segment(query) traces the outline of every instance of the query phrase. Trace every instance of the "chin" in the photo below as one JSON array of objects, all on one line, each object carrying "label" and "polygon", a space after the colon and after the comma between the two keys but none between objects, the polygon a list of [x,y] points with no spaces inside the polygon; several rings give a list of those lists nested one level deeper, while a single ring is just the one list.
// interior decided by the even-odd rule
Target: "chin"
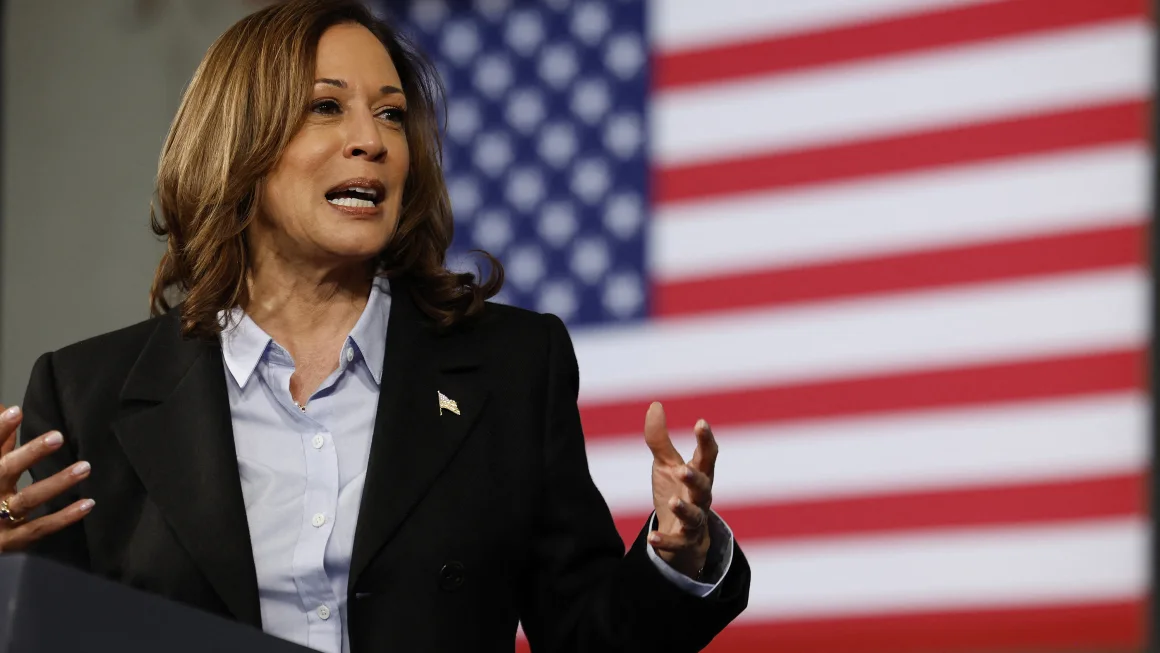
[{"label": "chin", "polygon": [[370,238],[365,236],[356,238],[331,238],[322,244],[324,249],[335,257],[350,260],[366,261],[376,257],[388,243],[388,237],[378,237]]}]

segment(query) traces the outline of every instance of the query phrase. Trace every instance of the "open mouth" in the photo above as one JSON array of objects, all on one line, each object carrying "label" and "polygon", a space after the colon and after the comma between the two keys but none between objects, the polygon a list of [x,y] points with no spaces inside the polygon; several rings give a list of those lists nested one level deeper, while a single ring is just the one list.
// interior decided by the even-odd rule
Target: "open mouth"
[{"label": "open mouth", "polygon": [[376,180],[366,179],[353,179],[340,183],[325,194],[326,200],[334,206],[349,208],[374,208],[385,198],[385,189],[382,183]]}]

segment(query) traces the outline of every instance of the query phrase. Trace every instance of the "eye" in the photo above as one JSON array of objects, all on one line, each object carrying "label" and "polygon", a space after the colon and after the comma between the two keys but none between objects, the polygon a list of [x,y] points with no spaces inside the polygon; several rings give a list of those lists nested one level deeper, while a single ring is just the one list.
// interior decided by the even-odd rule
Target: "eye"
[{"label": "eye", "polygon": [[320,99],[311,104],[310,110],[315,113],[323,115],[334,115],[340,113],[341,109],[339,104],[335,100],[329,99]]},{"label": "eye", "polygon": [[376,114],[379,117],[396,124],[401,124],[404,122],[406,115],[406,110],[400,107],[385,107]]}]

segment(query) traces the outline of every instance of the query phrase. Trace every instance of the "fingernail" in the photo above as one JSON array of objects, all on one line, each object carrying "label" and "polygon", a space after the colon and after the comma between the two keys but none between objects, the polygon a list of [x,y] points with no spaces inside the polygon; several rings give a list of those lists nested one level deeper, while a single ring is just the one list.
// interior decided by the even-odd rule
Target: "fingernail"
[{"label": "fingernail", "polygon": [[697,422],[696,427],[701,430],[707,430],[710,428],[708,423],[705,419],[701,419]]},{"label": "fingernail", "polygon": [[80,476],[89,472],[91,468],[91,464],[86,461],[82,461],[73,466],[71,473],[74,476]]},{"label": "fingernail", "polygon": [[16,418],[20,412],[20,407],[14,405],[5,410],[0,416],[3,420],[8,420]]},{"label": "fingernail", "polygon": [[95,504],[95,501],[91,499],[84,499],[79,506],[79,510],[82,512],[87,512],[92,509]]},{"label": "fingernail", "polygon": [[648,541],[653,544],[658,544],[661,539],[659,534],[653,533],[648,537]]},{"label": "fingernail", "polygon": [[682,508],[684,504],[683,500],[677,499],[671,499],[669,503],[674,510]]},{"label": "fingernail", "polygon": [[63,443],[63,437],[61,433],[57,431],[54,431],[47,436],[44,441],[48,446],[57,446]]},{"label": "fingernail", "polygon": [[694,476],[694,469],[690,466],[685,466],[683,473],[684,479],[692,479]]}]

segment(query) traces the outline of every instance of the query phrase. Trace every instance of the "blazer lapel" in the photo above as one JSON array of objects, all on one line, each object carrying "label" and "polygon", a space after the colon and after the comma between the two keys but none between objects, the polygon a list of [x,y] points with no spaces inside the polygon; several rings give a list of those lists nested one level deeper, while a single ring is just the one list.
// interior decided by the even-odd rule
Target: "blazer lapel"
[{"label": "blazer lapel", "polygon": [[217,341],[187,340],[180,336],[178,312],[175,308],[159,325],[131,372],[121,393],[122,409],[113,427],[122,447],[148,493],[178,537],[237,620],[261,628],[256,574],[238,471],[220,346]]},{"label": "blazer lapel", "polygon": [[[376,553],[393,537],[415,505],[420,501],[463,444],[480,415],[489,396],[479,375],[479,357],[470,331],[435,332],[433,322],[418,309],[403,283],[392,280],[392,297],[378,407],[351,560],[349,587],[355,592],[358,579]],[[439,393],[456,402],[459,415],[445,408],[440,414]]]}]

